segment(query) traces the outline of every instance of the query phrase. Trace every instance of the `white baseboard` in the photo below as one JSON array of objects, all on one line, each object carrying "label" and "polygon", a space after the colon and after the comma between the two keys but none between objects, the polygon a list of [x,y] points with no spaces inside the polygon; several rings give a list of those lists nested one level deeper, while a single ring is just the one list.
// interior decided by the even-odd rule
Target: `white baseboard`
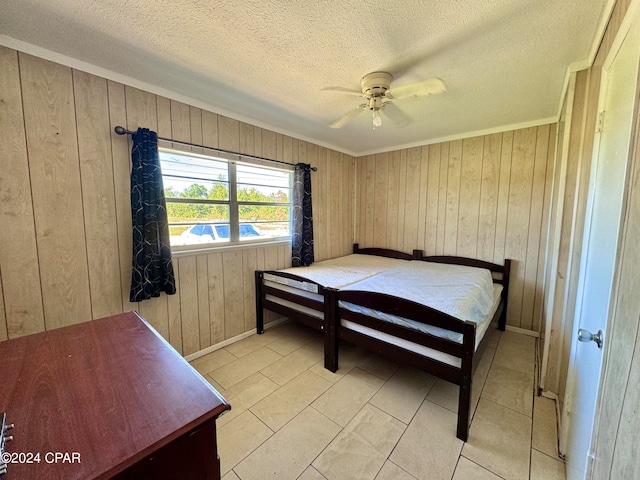
[{"label": "white baseboard", "polygon": [[[236,342],[254,335],[258,332],[252,330],[241,334],[226,340],[184,357],[189,362]],[[284,322],[289,319],[286,317],[281,317],[276,320],[264,325],[266,330],[278,325]]]},{"label": "white baseboard", "polygon": [[534,331],[508,325],[506,325],[506,330],[512,332],[530,336],[538,338],[539,336],[540,338],[540,333]]}]

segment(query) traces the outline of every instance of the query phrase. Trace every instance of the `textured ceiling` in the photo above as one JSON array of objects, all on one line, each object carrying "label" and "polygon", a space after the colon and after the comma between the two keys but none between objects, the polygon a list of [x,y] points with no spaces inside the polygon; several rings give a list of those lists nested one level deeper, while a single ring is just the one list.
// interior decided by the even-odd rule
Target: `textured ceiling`
[{"label": "textured ceiling", "polygon": [[[10,45],[13,38],[114,72],[193,100],[197,104],[239,119],[354,154],[384,150],[513,125],[547,121],[556,117],[567,68],[571,63],[588,59],[599,29],[611,7],[611,0],[355,0],[350,2],[330,0],[158,0],[154,2],[127,0],[1,0],[0,42]],[[400,129],[383,117],[383,126],[373,130],[370,115],[365,111],[343,129],[329,129],[328,124],[363,101],[357,97],[324,90],[325,86],[357,89],[362,75],[379,70],[391,72],[395,87],[438,75],[449,86],[446,94],[395,102],[415,122]]]}]

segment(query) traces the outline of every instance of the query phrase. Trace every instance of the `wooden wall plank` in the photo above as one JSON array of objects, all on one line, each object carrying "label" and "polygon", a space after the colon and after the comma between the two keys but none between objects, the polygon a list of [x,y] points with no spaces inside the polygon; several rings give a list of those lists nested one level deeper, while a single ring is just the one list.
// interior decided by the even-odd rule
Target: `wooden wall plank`
[{"label": "wooden wall plank", "polygon": [[504,132],[502,136],[502,143],[500,165],[500,172],[498,192],[497,218],[495,232],[494,263],[502,263],[505,259],[505,244],[507,229],[506,227],[509,203],[509,191],[511,172],[511,163],[513,151],[513,139],[514,131]]},{"label": "wooden wall plank", "polygon": [[399,169],[398,197],[397,206],[397,212],[396,214],[398,218],[396,233],[393,238],[393,244],[392,248],[398,250],[403,250],[403,241],[405,222],[405,201],[407,194],[407,149],[400,150]]},{"label": "wooden wall plank", "polygon": [[123,307],[121,291],[112,287],[120,283],[120,255],[118,246],[117,225],[114,192],[113,164],[112,160],[107,83],[104,79],[75,70],[73,76],[76,117],[84,120],[77,124],[78,149],[80,161],[84,218],[88,261],[92,314],[92,318],[100,318],[123,312]]},{"label": "wooden wall plank", "polygon": [[363,246],[373,246],[374,242],[374,234],[375,228],[374,224],[375,218],[375,198],[376,194],[375,187],[376,178],[375,174],[376,170],[376,163],[375,156],[367,156],[365,162],[365,182],[363,186],[365,189],[365,206],[366,210],[364,219],[365,223],[365,229],[363,242]]},{"label": "wooden wall plank", "polygon": [[179,277],[178,287],[180,291],[181,315],[181,322],[183,354],[188,355],[196,352],[200,350],[200,332],[199,317],[198,294],[198,283],[197,264],[195,256],[185,256],[178,259],[180,276]]},{"label": "wooden wall plank", "polygon": [[6,327],[10,338],[39,332],[45,328],[32,198],[26,142],[24,117],[18,58],[16,51],[0,47],[0,126],[4,136],[0,144],[0,226],[0,268],[3,278],[4,309],[6,313]]},{"label": "wooden wall plank", "polygon": [[243,287],[244,311],[244,331],[250,331],[256,328],[255,293],[255,272],[257,269],[257,250],[256,248],[242,250]]},{"label": "wooden wall plank", "polygon": [[500,162],[502,142],[502,134],[497,134],[489,135],[485,138],[482,162],[482,171],[481,190],[479,210],[478,237],[478,243],[477,258],[488,261],[494,261],[494,254],[497,214],[498,196],[500,173]]},{"label": "wooden wall plank", "polygon": [[46,328],[55,328],[91,319],[91,309],[86,246],[83,219],[81,185],[71,69],[27,55],[19,54],[26,133],[40,269],[45,323]]},{"label": "wooden wall plank", "polygon": [[510,282],[508,310],[507,314],[510,324],[519,327],[521,326],[522,299],[523,292],[531,198],[537,129],[533,127],[526,129],[518,130],[514,132],[512,165],[518,166],[511,169],[511,180],[509,190],[509,208],[507,216],[507,233],[505,247],[505,254],[507,258],[513,258],[518,260],[512,264]]},{"label": "wooden wall plank", "polygon": [[473,258],[477,258],[478,233],[480,196],[482,181],[482,159],[484,144],[484,137],[473,137],[463,141],[462,151],[459,205],[457,240],[456,249],[456,255]]},{"label": "wooden wall plank", "polygon": [[413,248],[425,250],[426,241],[427,217],[427,198],[429,178],[429,146],[424,146],[420,148],[420,179],[419,183],[420,187],[419,197],[418,214],[417,244]]},{"label": "wooden wall plank", "polygon": [[224,283],[222,256],[221,252],[207,254],[208,271],[209,281],[208,279],[210,319],[210,337],[212,346],[228,338],[225,333],[225,314]]},{"label": "wooden wall plank", "polygon": [[421,151],[420,147],[415,147],[407,150],[406,157],[407,161],[406,172],[406,193],[404,199],[403,209],[404,215],[404,229],[402,242],[399,242],[400,250],[407,252],[411,252],[418,247],[418,222],[419,206],[415,204],[420,198],[420,185],[421,175],[420,171],[421,163]]},{"label": "wooden wall plank", "polygon": [[203,140],[203,144],[210,147],[215,148],[219,146],[218,141],[218,115],[214,113],[206,111],[202,111],[202,124]]},{"label": "wooden wall plank", "polygon": [[340,256],[340,245],[342,240],[343,234],[340,230],[341,225],[340,221],[341,219],[340,212],[342,208],[340,190],[340,184],[337,180],[341,173],[340,162],[340,153],[333,150],[328,150],[328,172],[329,178],[333,180],[328,183],[329,197],[328,224],[328,234],[332,240],[330,243],[330,258],[335,258]]},{"label": "wooden wall plank", "polygon": [[[318,174],[315,178],[317,183],[318,200],[317,207],[314,211],[314,245],[317,245],[317,251],[314,250],[316,256],[316,260],[321,260],[328,259],[330,255],[329,243],[330,239],[328,235],[328,212],[326,206],[329,204],[328,199],[329,170],[328,161],[328,153],[326,147],[318,147]],[[312,181],[315,176],[312,175]],[[317,220],[317,229],[316,226],[316,218]]]},{"label": "wooden wall plank", "polygon": [[387,238],[387,213],[388,167],[388,153],[384,153],[375,155],[375,176],[373,206],[373,233],[371,241],[371,246],[380,247],[385,247]]},{"label": "wooden wall plank", "polygon": [[239,121],[220,115],[218,117],[218,129],[219,147],[226,150],[239,151],[240,149],[240,136]]},{"label": "wooden wall plank", "polygon": [[428,162],[429,164],[426,205],[427,205],[425,220],[425,236],[424,255],[435,255],[436,251],[437,232],[438,224],[439,195],[440,175],[440,168],[441,164],[440,160],[441,146],[440,144],[429,145],[429,151]]},{"label": "wooden wall plank", "polygon": [[448,163],[447,202],[445,225],[445,233],[443,251],[445,255],[456,255],[457,246],[458,224],[460,193],[461,170],[462,152],[462,140],[458,140],[450,142]]},{"label": "wooden wall plank", "polygon": [[389,164],[388,175],[389,177],[387,198],[388,202],[387,207],[388,216],[387,223],[387,240],[386,247],[391,249],[395,248],[397,242],[398,220],[398,202],[400,186],[400,162],[401,158],[399,150],[389,153]]},{"label": "wooden wall plank", "polygon": [[209,301],[209,283],[208,260],[206,255],[197,255],[196,260],[197,290],[198,317],[200,349],[204,349],[212,345],[210,324],[211,322],[211,315]]},{"label": "wooden wall plank", "polygon": [[549,231],[548,232],[550,207],[554,164],[556,153],[556,133],[558,129],[558,124],[553,124],[550,129],[549,133],[546,174],[544,192],[544,200],[541,227],[541,233],[538,256],[538,264],[534,305],[533,320],[533,329],[538,332],[542,332],[542,322],[544,295],[544,289],[543,289],[545,274],[546,250]]},{"label": "wooden wall plank", "polygon": [[[191,124],[190,126],[191,119],[189,106],[178,101],[170,100],[171,113],[171,121],[172,133],[170,138],[182,141],[191,142]],[[173,148],[185,150],[191,150],[187,147],[185,147],[178,144],[174,144]]]},{"label": "wooden wall plank", "polygon": [[132,251],[133,253],[131,206],[130,197],[130,176],[131,168],[130,141],[128,137],[117,135],[114,131],[115,126],[126,126],[126,101],[124,85],[108,80],[107,85],[108,94],[112,161],[114,180],[115,211],[116,215],[120,271],[120,288],[122,293],[123,311],[139,310],[138,302],[129,302],[132,270]]},{"label": "wooden wall plank", "polygon": [[242,251],[235,250],[223,252],[224,299],[225,335],[227,339],[238,335],[244,332],[244,324],[243,279],[238,273],[242,271]]},{"label": "wooden wall plank", "polygon": [[446,229],[447,205],[447,188],[449,172],[449,152],[450,146],[449,141],[445,143],[441,144],[440,157],[440,179],[438,197],[438,210],[436,235],[436,249],[435,254],[440,255],[444,254],[445,235]]},{"label": "wooden wall plank", "polygon": [[179,283],[180,275],[180,265],[179,260],[174,258],[173,261],[174,273],[177,284],[176,294],[166,296],[167,301],[168,323],[168,340],[175,349],[182,354],[184,353],[182,338],[182,323],[181,300],[181,291]]},{"label": "wooden wall plank", "polygon": [[240,121],[239,126],[239,152],[251,155],[255,155],[255,142],[254,127],[251,125]]},{"label": "wooden wall plank", "polygon": [[536,294],[536,286],[538,275],[538,258],[541,234],[543,227],[542,222],[545,187],[547,174],[548,146],[550,125],[537,127],[534,165],[533,170],[533,179],[531,195],[528,235],[524,277],[524,282],[521,321],[521,327],[532,331],[534,327],[534,305]]}]

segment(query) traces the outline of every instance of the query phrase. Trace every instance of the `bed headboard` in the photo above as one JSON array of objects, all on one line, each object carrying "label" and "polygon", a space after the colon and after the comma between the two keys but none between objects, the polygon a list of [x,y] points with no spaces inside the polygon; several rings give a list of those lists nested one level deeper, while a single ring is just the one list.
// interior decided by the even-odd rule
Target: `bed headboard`
[{"label": "bed headboard", "polygon": [[423,251],[421,250],[413,250],[413,254],[409,254],[402,252],[398,251],[384,248],[368,248],[360,249],[358,243],[353,243],[353,254],[361,254],[374,255],[392,258],[408,260],[418,260],[422,259]]},{"label": "bed headboard", "polygon": [[511,265],[511,259],[505,259],[504,265],[497,264],[481,260],[463,257],[451,256],[428,256],[420,258],[421,260],[436,263],[455,264],[487,269],[491,271],[494,284],[495,283],[503,284],[503,297],[506,299],[508,295],[509,281]]}]

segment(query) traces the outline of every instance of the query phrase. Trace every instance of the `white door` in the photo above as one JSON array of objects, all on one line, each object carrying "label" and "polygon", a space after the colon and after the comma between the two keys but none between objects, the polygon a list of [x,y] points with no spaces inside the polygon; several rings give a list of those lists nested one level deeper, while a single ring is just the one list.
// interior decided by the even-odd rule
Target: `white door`
[{"label": "white door", "polygon": [[[587,471],[603,355],[603,349],[594,341],[576,341],[582,328],[582,340],[588,340],[588,333],[605,332],[610,310],[610,300],[614,276],[624,194],[640,55],[640,22],[637,14],[629,27],[619,35],[625,35],[623,41],[617,43],[620,47],[612,50],[604,67],[600,97],[601,123],[600,132],[596,134],[595,151],[591,172],[579,281],[577,304],[560,438],[560,452],[565,455],[568,480],[584,479]],[[604,343],[608,340],[603,333]]]}]

